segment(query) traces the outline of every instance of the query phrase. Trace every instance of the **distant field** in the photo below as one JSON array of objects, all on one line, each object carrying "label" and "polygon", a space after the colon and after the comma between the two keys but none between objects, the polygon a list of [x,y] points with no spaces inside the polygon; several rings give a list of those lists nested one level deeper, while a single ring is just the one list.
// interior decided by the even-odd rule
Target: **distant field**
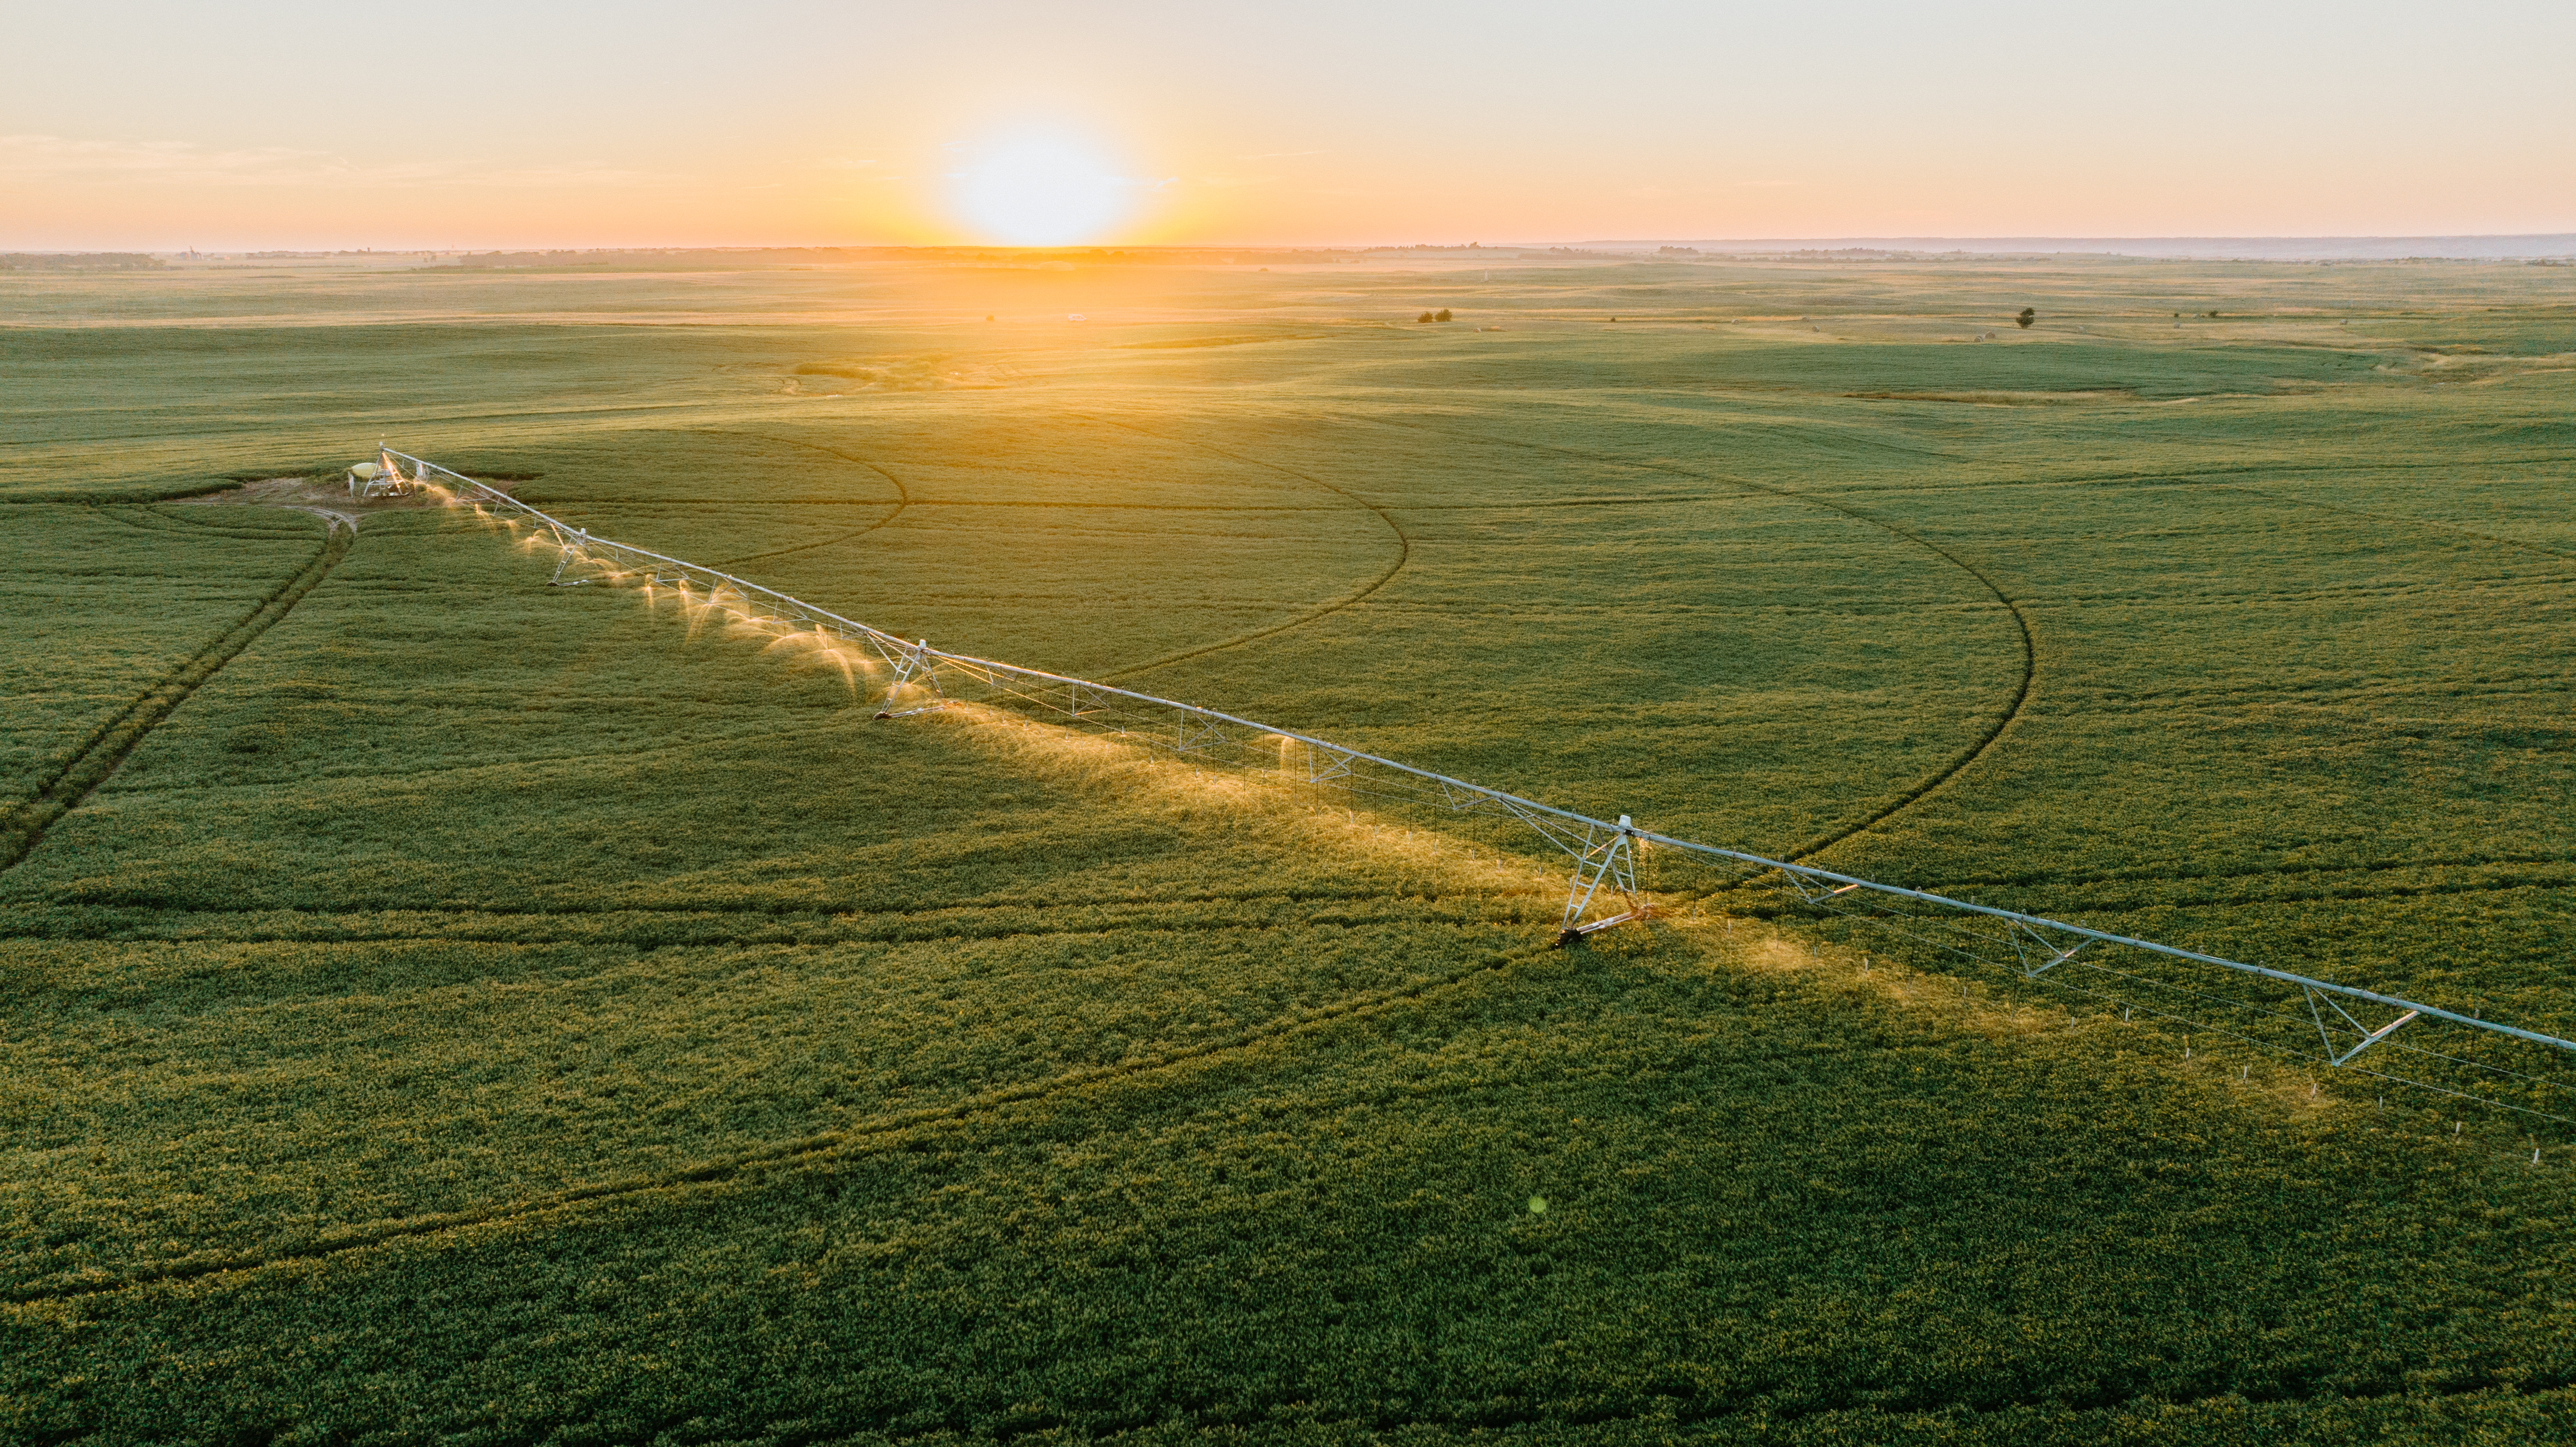
[{"label": "distant field", "polygon": [[1599,815],[2575,1032],[2576,282],[2564,268],[1979,262],[1227,269],[911,267],[694,275],[42,276],[1,280],[0,551],[10,563],[0,696],[0,1439],[38,1441],[821,1442],[956,1437],[1872,1442],[2542,1441],[2576,1436],[2576,1136],[2131,1020],[1649,863],[1669,918],[1552,951],[1562,875],[1525,837],[1367,810],[978,710],[877,723],[857,681],[822,658],[615,588],[545,589],[552,559],[451,510],[322,517],[176,500],[399,447],[489,477],[594,532],[730,569],[910,637],[1220,707]]}]

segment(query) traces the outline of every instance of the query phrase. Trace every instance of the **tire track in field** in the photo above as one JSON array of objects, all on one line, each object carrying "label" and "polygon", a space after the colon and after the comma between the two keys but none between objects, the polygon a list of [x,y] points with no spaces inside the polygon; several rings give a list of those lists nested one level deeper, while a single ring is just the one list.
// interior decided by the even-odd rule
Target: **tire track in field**
[{"label": "tire track in field", "polygon": [[2540,553],[2560,559],[2576,558],[2576,552],[2432,519],[2392,516],[2277,493],[2245,483],[2221,482],[2193,482],[2186,479],[2180,485],[2200,488],[2233,491],[2286,505],[2310,508],[2387,525],[2402,527],[2425,527]]},{"label": "tire track in field", "polygon": [[97,728],[51,772],[31,797],[0,816],[0,873],[13,868],[31,855],[51,827],[90,796],[163,720],[227,663],[278,622],[332,570],[354,544],[357,532],[327,521],[324,542],[312,559],[227,631],[183,661]]},{"label": "tire track in field", "polygon": [[[737,564],[785,556],[814,549],[828,547],[857,538],[886,525],[905,509],[906,503],[898,502],[885,516],[865,526],[818,541],[717,560],[713,567],[729,568]],[[852,504],[858,506],[885,506],[878,504]]]},{"label": "tire track in field", "polygon": [[[651,949],[673,944],[701,950],[989,944],[1013,939],[1284,932],[1361,931],[1390,927],[1516,928],[1530,921],[1526,914],[1476,912],[1471,907],[1529,905],[1537,892],[1424,895],[1380,892],[1337,895],[1300,904],[1418,902],[1420,909],[1390,916],[1320,911],[1285,920],[1273,917],[1229,917],[1181,910],[1043,924],[1024,918],[992,919],[1005,908],[907,913],[890,911],[866,917],[857,928],[834,930],[835,921],[818,921],[809,930],[784,922],[772,933],[725,937],[675,937],[669,931],[599,931],[530,938],[528,916],[503,916],[521,933],[380,929],[244,931],[226,934],[149,935],[135,933],[130,923],[98,932],[0,930],[0,940],[58,943],[81,942],[171,946],[293,944],[326,946],[401,943],[543,947]],[[1016,907],[1021,916],[1045,916],[1068,907]]]},{"label": "tire track in field", "polygon": [[2343,874],[2371,874],[2418,869],[2483,868],[2576,863],[2576,854],[2563,853],[2462,856],[2378,861],[2344,864],[2297,864],[2214,870],[2192,873],[2122,872],[2056,876],[1970,876],[1945,879],[1943,888],[1998,888],[2081,887],[2126,884],[2182,885],[2196,882]]},{"label": "tire track in field", "polygon": [[[1675,1440],[1674,1429],[1755,1419],[1766,1436],[1780,1425],[1834,1416],[1867,1417],[1831,1440],[1876,1442],[2032,1440],[2037,1434],[2014,1414],[2041,1413],[2056,1432],[2090,1419],[2096,1426],[2051,1440],[2128,1441],[2140,1406],[2152,1406],[2166,1431],[2174,1409],[2223,1408],[2229,1416],[2182,1440],[2225,1440],[2231,1427],[2264,1420],[2244,1411],[2251,1407],[2405,1403],[2494,1393],[2506,1401],[2568,1392],[2576,1375],[2533,1368],[2511,1377],[2471,1377],[2362,1390],[2321,1387],[2248,1396],[2240,1387],[2196,1380],[2188,1392],[2102,1389],[2073,1393],[2041,1390],[2002,1395],[1959,1383],[1957,1397],[1911,1390],[1890,1403],[1867,1379],[1847,1382],[1825,1401],[1786,1402],[1746,1389],[1713,1401],[1697,1390],[1664,1388],[1645,1394],[1653,1405],[1606,1412],[1576,1399],[1552,1410],[1518,1404],[1413,1416],[1387,1414],[1318,1416],[1305,1396],[1230,1401],[1222,1414],[1192,1409],[1167,1396],[1119,1414],[1066,1412],[1083,1420],[1076,1441],[1106,1442],[1161,1429],[1212,1437],[1244,1419],[1291,1421],[1326,1441],[1421,1440],[1419,1429],[1432,1429],[1455,1441],[1601,1440],[1601,1428],[1644,1425],[1654,1428],[1653,1440]],[[938,1416],[909,1410],[832,1418],[826,1427],[807,1419],[776,1419],[739,1429],[741,1437],[780,1447],[816,1447],[865,1439],[944,1438],[1006,1441],[1035,1429],[995,1433],[976,1416],[954,1410]],[[678,1440],[704,1418],[684,1408],[624,1429],[636,1441]],[[552,1416],[537,1424],[551,1433],[514,1439],[511,1447],[528,1447],[574,1434],[591,1423]],[[2298,1425],[2274,1433],[2256,1425],[2251,1440],[2300,1440]],[[2004,1423],[1993,1436],[1982,1430],[1990,1423]]]},{"label": "tire track in field", "polygon": [[[1756,1419],[1766,1434],[1778,1425],[1835,1416],[1868,1418],[1835,1440],[1877,1442],[2026,1440],[2030,1429],[1997,1438],[1981,1431],[1988,1421],[2013,1422],[2014,1413],[2046,1413],[2053,1430],[2091,1419],[2096,1427],[2053,1440],[2121,1441],[2139,1406],[2151,1405],[2165,1424],[2175,1409],[2225,1408],[2230,1426],[2249,1420],[2246,1407],[2406,1403],[2488,1394],[2525,1398],[2568,1392],[2576,1375],[2535,1368],[2511,1377],[2468,1377],[2360,1391],[2316,1386],[2249,1397],[2240,1387],[2199,1380],[2186,1391],[2096,1389],[1997,1394],[1960,1383],[1957,1397],[1912,1390],[1890,1401],[1867,1380],[1849,1381],[1827,1400],[1784,1403],[1766,1393],[1739,1390],[1714,1400],[1697,1390],[1665,1388],[1644,1394],[1652,1404],[1606,1412],[1577,1400],[1549,1409],[1520,1404],[1417,1415],[1315,1416],[1306,1396],[1230,1401],[1220,1414],[1189,1405],[1176,1394],[1118,1412],[1067,1412],[1082,1419],[1075,1441],[1108,1442],[1160,1429],[1210,1436],[1243,1420],[1286,1420],[1331,1441],[1420,1440],[1419,1428],[1448,1434],[1448,1440],[1550,1441],[1549,1432],[1588,1440],[1607,1427],[1651,1425],[1656,1440],[1672,1440],[1675,1428]],[[861,1440],[940,1438],[1007,1441],[1045,1428],[994,1431],[977,1415],[955,1409],[935,1417],[911,1406],[897,1413],[771,1420],[735,1429],[737,1438],[782,1447],[822,1447]],[[620,1421],[618,1441],[688,1440],[683,1433],[705,1430],[703,1414],[686,1406],[649,1419]],[[559,1415],[540,1419],[507,1447],[530,1447],[576,1435],[598,1419],[582,1421]],[[2227,1430],[2214,1423],[2188,1440],[2223,1440]],[[2276,1440],[2257,1425],[2252,1440]]]},{"label": "tire track in field", "polygon": [[[2032,480],[2042,485],[2073,486],[2126,483],[2237,491],[2291,506],[2312,508],[2399,526],[2423,526],[2562,558],[2576,558],[2576,552],[2438,519],[2393,516],[2275,492],[2248,483],[2219,480],[2228,476],[2304,474],[2412,473],[2437,472],[2448,477],[2457,467],[2449,462],[2403,463],[2340,462],[2308,465],[2273,463],[2241,468],[2197,468],[2171,472],[2072,474]],[[2492,461],[2484,466],[2500,469],[2562,466],[2573,459],[2558,456]],[[2000,482],[1964,485],[1973,488],[2026,485]]]},{"label": "tire track in field", "polygon": [[[970,900],[895,908],[813,908],[790,914],[764,903],[638,904],[512,910],[418,903],[372,907],[322,908],[292,905],[128,904],[92,901],[52,907],[147,912],[160,916],[312,916],[324,919],[382,916],[449,916],[498,921],[616,920],[624,916],[714,920],[742,916],[788,924],[821,925],[926,919],[947,915],[963,916],[1009,911],[1186,909],[1219,904],[1274,904],[1289,906],[1377,901],[1390,897],[1385,887],[1321,890],[1203,891],[1167,896],[1117,896],[1036,900]],[[1520,898],[1532,894],[1529,890],[1463,889],[1456,892],[1403,894],[1397,896],[1441,901]],[[49,935],[14,930],[7,938],[88,938],[80,935]]]},{"label": "tire track in field", "polygon": [[2018,632],[2021,655],[2020,675],[2011,701],[1986,732],[1945,768],[1931,775],[1875,813],[1847,827],[1818,836],[1783,856],[1786,862],[1799,862],[1872,828],[1915,804],[1977,763],[2023,714],[2036,682],[2035,639],[2028,619],[2016,602],[1991,577],[1948,550],[1906,530],[1829,502],[1825,505],[1881,528],[1939,554],[1979,581],[2008,610]]},{"label": "tire track in field", "polygon": [[1412,540],[1389,511],[1344,488],[1314,476],[1266,460],[1235,453],[1204,442],[1171,437],[1128,423],[1082,413],[1071,413],[1082,420],[1197,449],[1249,465],[1259,466],[1329,491],[1372,513],[1388,528],[1400,547],[1395,563],[1360,588],[1296,618],[1103,673],[1099,681],[1113,683],[1192,658],[1237,647],[1301,627],[1366,600],[1393,579],[1410,561]]},{"label": "tire track in field", "polygon": [[[1866,1400],[1869,1383],[1854,1383],[1830,1401],[1800,1405],[1745,1398],[1711,1405],[1698,1392],[1663,1390],[1651,1394],[1654,1405],[1609,1414],[1575,1401],[1555,1411],[1523,1406],[1419,1416],[1371,1415],[1317,1416],[1305,1396],[1230,1403],[1227,1415],[1190,1409],[1162,1397],[1149,1410],[1073,1413],[1083,1421],[1072,1441],[1103,1442],[1171,1428],[1203,1437],[1234,1428],[1242,1416],[1291,1421],[1328,1441],[1420,1440],[1423,1428],[1457,1440],[1546,1440],[1549,1433],[1591,1439],[1609,1427],[1651,1425],[1658,1440],[1670,1440],[1674,1428],[1756,1419],[1767,1434],[1776,1425],[1838,1415],[1868,1417],[1847,1440],[1882,1442],[1930,1440],[2021,1440],[1983,1435],[1989,1419],[2017,1427],[2013,1413],[2044,1413],[2056,1429],[2090,1420],[2096,1426],[2071,1440],[2118,1441],[2132,1431],[2138,1406],[2151,1404],[2161,1416],[2177,1409],[2226,1408],[2229,1425],[2262,1419],[2244,1413],[2245,1407],[2405,1403],[2489,1393],[2528,1398],[2567,1392],[2576,1376],[2535,1370],[2510,1378],[2461,1380],[2360,1391],[2317,1388],[2249,1397],[2238,1389],[2204,1385],[2189,1395],[2152,1391],[1997,1395],[1963,1386],[1955,1398],[1914,1392],[1893,1405]],[[993,1431],[976,1416],[957,1410],[936,1417],[911,1411],[835,1417],[820,1427],[809,1418],[775,1419],[742,1430],[745,1438],[778,1447],[816,1447],[865,1439],[945,1438],[1006,1441],[1033,1432],[1061,1432],[1062,1427]],[[703,1414],[686,1408],[620,1426],[620,1437],[636,1441],[684,1440],[683,1432],[702,1429]],[[546,1417],[506,1447],[534,1447],[592,1427],[597,1415],[586,1420]],[[2227,1431],[2214,1421],[2191,1440],[2220,1440]],[[2255,1440],[2274,1440],[2259,1424],[2252,1429]]]},{"label": "tire track in field", "polygon": [[[2007,611],[2017,630],[2021,656],[2020,674],[2012,699],[1991,726],[1950,763],[1905,791],[1886,806],[1856,823],[1818,835],[1779,856],[1784,862],[1800,862],[1884,822],[1918,802],[1978,762],[2022,716],[2036,682],[2035,637],[2028,618],[2019,605],[1991,576],[1946,548],[1917,533],[1826,497],[1715,473],[1551,445],[1495,438],[1434,428],[1410,428],[1494,446],[1514,447],[1722,485],[1829,509],[1933,553],[1976,580]],[[1369,418],[1348,419],[1386,427],[1395,425]],[[1741,881],[1716,887],[1721,890],[1739,887]]]},{"label": "tire track in field", "polygon": [[0,940],[35,943],[104,942],[139,944],[242,946],[289,944],[319,946],[396,944],[528,948],[612,948],[643,952],[670,945],[696,950],[794,949],[989,944],[1024,939],[1132,939],[1146,937],[1268,933],[1306,929],[1358,930],[1385,925],[1516,928],[1537,919],[1495,920],[1463,916],[1422,915],[1405,918],[1311,918],[1291,922],[1213,918],[1108,921],[1057,926],[1011,925],[907,933],[900,930],[826,938],[795,937],[669,940],[665,938],[604,935],[541,937],[434,933],[260,934],[174,936],[25,934],[0,932]]},{"label": "tire track in field", "polygon": [[288,1250],[147,1263],[107,1279],[89,1278],[73,1284],[14,1286],[0,1292],[0,1301],[23,1304],[77,1300],[157,1284],[252,1271],[335,1256],[397,1241],[552,1214],[600,1202],[734,1182],[774,1168],[794,1169],[855,1153],[925,1127],[968,1121],[1089,1088],[1163,1074],[1343,1023],[1393,1011],[1527,961],[1549,958],[1556,948],[1553,941],[1490,954],[1443,977],[1363,993],[1143,1061],[1076,1070],[1045,1080],[988,1091],[951,1104],[898,1113],[656,1174],[569,1188],[485,1210],[440,1213],[362,1229]]},{"label": "tire track in field", "polygon": [[2413,899],[2452,895],[2498,894],[2528,890],[2557,891],[2576,889],[2576,879],[2524,877],[2515,879],[2342,887],[2324,885],[2290,886],[2271,894],[2240,891],[2228,895],[2154,900],[2136,903],[2086,905],[2086,913],[2093,917],[2112,917],[2178,909],[2241,909],[2255,906]]},{"label": "tire track in field", "polygon": [[718,560],[712,567],[727,568],[739,563],[777,557],[849,541],[888,525],[914,502],[909,491],[895,475],[868,459],[824,445],[754,433],[702,428],[690,430],[697,435],[747,438],[757,441],[818,451],[865,468],[883,478],[895,488],[898,496],[894,508],[883,517],[865,526],[825,540]]},{"label": "tire track in field", "polygon": [[[203,524],[192,520],[184,522],[158,514],[154,510],[164,504],[152,504],[92,509],[95,515],[129,529],[158,537],[211,535],[258,541],[281,541],[286,535],[279,532],[240,526],[227,526],[228,519],[211,515]],[[329,516],[327,511],[302,508],[278,508],[273,510],[307,511],[319,516]]]},{"label": "tire track in field", "polygon": [[[554,766],[602,765],[602,754],[588,753],[515,755],[504,760],[433,766],[330,772],[318,769],[283,778],[199,784],[158,784],[140,796],[147,798],[183,797],[191,794],[260,793],[279,788],[307,788],[317,785],[382,782],[388,780],[423,781],[493,772],[516,772]],[[812,727],[796,726],[748,730],[739,734],[719,735],[704,743],[681,743],[624,749],[609,757],[615,767],[681,756],[706,757],[708,746],[754,745],[812,736]],[[632,705],[658,703],[661,699],[601,696],[604,701]],[[443,707],[445,701],[432,699],[420,704],[423,709]]]},{"label": "tire track in field", "polygon": [[[1069,511],[1158,512],[1236,514],[1289,513],[1339,513],[1347,510],[1333,505],[1139,503],[1025,499],[960,498],[924,498],[912,500],[912,506]],[[789,498],[739,502],[713,499],[551,497],[550,505],[569,507],[578,504],[630,507],[680,508],[691,507],[746,509],[774,507],[868,506],[842,499]],[[1402,511],[1484,510],[1513,511],[1528,509],[1643,505],[1724,500],[1718,495],[1699,496],[1671,494],[1504,503],[1421,504],[1405,506]]]}]

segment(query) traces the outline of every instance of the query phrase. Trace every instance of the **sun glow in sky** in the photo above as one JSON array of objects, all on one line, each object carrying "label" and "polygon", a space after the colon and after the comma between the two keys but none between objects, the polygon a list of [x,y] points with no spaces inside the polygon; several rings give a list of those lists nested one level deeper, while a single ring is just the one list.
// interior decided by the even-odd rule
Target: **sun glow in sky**
[{"label": "sun glow in sky", "polygon": [[309,0],[19,6],[0,44],[0,250],[1059,242],[1092,244],[1580,241],[1615,238],[2458,234],[2576,232],[2576,12],[2566,1],[2174,0],[2148,9],[2000,0],[1937,6],[1872,0],[1815,8],[1714,0],[1310,0],[1292,8],[1133,0],[1108,8],[1003,0],[906,7],[807,0],[728,8],[668,0],[446,0],[430,24],[414,10]]},{"label": "sun glow in sky", "polygon": [[972,239],[1017,246],[1064,246],[1099,239],[1127,215],[1137,183],[1117,175],[1094,143],[1063,127],[1022,126],[968,147],[964,168],[952,176],[958,218],[976,233]]}]

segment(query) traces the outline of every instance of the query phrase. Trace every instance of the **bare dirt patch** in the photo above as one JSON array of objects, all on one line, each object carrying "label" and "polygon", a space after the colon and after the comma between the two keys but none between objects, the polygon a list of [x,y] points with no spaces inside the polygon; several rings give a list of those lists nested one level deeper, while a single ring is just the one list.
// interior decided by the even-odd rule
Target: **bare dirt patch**
[{"label": "bare dirt patch", "polygon": [[[345,480],[287,476],[249,481],[231,489],[180,500],[180,505],[273,507],[305,511],[324,517],[334,528],[344,525],[355,531],[364,515],[445,506],[449,498],[436,491],[419,491],[406,496],[353,497]],[[508,491],[508,483],[493,483],[498,490]]]}]

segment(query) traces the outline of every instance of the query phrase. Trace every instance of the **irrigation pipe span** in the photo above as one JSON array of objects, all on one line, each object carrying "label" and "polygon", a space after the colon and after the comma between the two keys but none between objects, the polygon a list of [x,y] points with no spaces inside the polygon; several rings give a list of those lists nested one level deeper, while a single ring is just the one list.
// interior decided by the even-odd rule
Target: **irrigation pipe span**
[{"label": "irrigation pipe span", "polygon": [[[565,577],[576,566],[598,567],[611,579],[636,576],[715,606],[735,594],[745,615],[871,649],[893,673],[876,716],[894,719],[942,707],[965,680],[1081,724],[1106,729],[1195,758],[1275,769],[1299,783],[1466,813],[1485,811],[1519,821],[1574,861],[1559,937],[1564,944],[1649,913],[1635,876],[1636,853],[1649,845],[1744,869],[1743,878],[1780,876],[1806,904],[1841,910],[1857,893],[1882,906],[1913,906],[2000,925],[2025,978],[2038,980],[2094,946],[2128,949],[2297,988],[2327,1063],[2341,1067],[2415,1020],[2436,1021],[2573,1054],[2576,1042],[2390,994],[1640,829],[1625,815],[1605,821],[1241,717],[1084,679],[932,648],[715,569],[592,535],[464,474],[389,448],[379,452],[384,469],[411,485],[441,488],[461,503],[533,524],[561,550],[553,584],[576,587],[590,579]],[[2532,1077],[2434,1052],[2415,1052],[2526,1082]],[[2399,1012],[2375,1026],[2351,1009]],[[1592,919],[1596,900],[1618,910]]]}]

